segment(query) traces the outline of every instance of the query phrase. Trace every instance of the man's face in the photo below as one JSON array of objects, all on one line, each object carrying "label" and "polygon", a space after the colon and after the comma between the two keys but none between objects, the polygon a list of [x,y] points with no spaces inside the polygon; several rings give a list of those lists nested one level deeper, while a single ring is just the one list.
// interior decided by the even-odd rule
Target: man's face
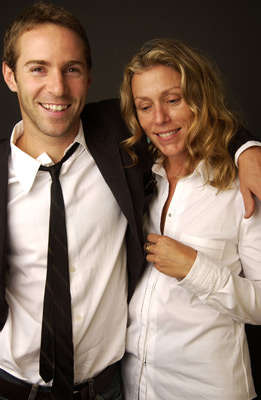
[{"label": "man's face", "polygon": [[52,24],[43,24],[22,34],[17,44],[18,58],[14,74],[7,65],[3,64],[3,73],[7,84],[12,91],[17,92],[22,116],[24,123],[24,131],[25,135],[45,137],[61,137],[74,138],[78,130],[81,112],[86,101],[87,92],[91,81],[86,62],[83,43],[77,34],[71,30],[61,26]]}]

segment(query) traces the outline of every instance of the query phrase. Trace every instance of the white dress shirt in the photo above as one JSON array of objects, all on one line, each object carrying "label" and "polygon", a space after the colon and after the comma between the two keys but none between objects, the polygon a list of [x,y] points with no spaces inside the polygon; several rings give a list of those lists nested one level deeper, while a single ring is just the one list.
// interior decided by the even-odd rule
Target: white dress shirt
[{"label": "white dress shirt", "polygon": [[[191,176],[179,180],[168,210],[164,230],[164,235],[171,237],[197,250],[197,257],[187,277],[180,281],[161,273],[149,264],[138,286],[130,303],[126,350],[123,367],[126,400],[166,400],[247,400],[255,397],[248,350],[244,329],[244,323],[261,324],[261,204],[257,201],[254,215],[249,219],[244,219],[244,209],[243,200],[236,183],[234,188],[217,193],[215,188],[203,184],[206,171],[202,161]],[[155,164],[153,169],[157,182],[157,193],[150,207],[150,217],[145,218],[145,232],[160,234],[160,223],[162,211],[168,195],[169,186],[164,168],[161,164]]]},{"label": "white dress shirt", "polygon": [[[81,143],[76,151],[62,166],[60,177],[65,203],[70,272],[75,369],[75,383],[81,382],[95,375],[111,364],[119,360],[124,355],[127,314],[126,298],[127,294],[127,284],[125,235],[127,223],[111,191],[107,185],[87,148],[81,126],[75,141]],[[9,267],[6,294],[9,307],[8,319],[0,335],[0,368],[21,379],[35,383],[45,384],[39,375],[39,356],[44,292],[46,276],[49,223],[51,177],[49,173],[38,171],[40,164],[49,165],[53,163],[47,154],[41,154],[38,159],[34,159],[19,149],[15,144],[18,137],[23,134],[23,126],[20,122],[14,129],[11,139],[11,155],[9,165],[8,204],[8,252],[7,259]]]}]

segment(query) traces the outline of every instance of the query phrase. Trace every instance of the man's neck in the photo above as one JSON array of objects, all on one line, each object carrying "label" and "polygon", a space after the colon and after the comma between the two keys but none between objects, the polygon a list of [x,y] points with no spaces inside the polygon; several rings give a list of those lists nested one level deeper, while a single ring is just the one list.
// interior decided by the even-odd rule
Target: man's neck
[{"label": "man's neck", "polygon": [[54,163],[59,162],[62,158],[66,149],[73,141],[76,135],[71,137],[61,138],[57,138],[47,137],[46,140],[40,141],[36,138],[28,137],[25,133],[20,136],[16,142],[16,146],[29,155],[34,158],[38,158],[40,154],[45,153],[51,158]]}]

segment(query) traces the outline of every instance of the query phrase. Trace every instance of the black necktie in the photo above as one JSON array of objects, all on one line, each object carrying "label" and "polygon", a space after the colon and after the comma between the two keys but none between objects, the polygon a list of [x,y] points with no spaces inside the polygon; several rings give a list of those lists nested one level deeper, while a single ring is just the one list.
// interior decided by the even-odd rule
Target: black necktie
[{"label": "black necktie", "polygon": [[65,216],[65,210],[62,191],[59,179],[60,172],[63,162],[67,160],[78,147],[79,143],[75,143],[69,150],[60,162],[49,167],[41,166],[40,169],[49,172],[52,178],[51,191],[51,200],[50,213],[47,270],[44,301],[41,344],[40,361],[40,374],[46,383],[53,380],[52,392],[56,400],[68,400],[73,398],[73,384],[74,380],[73,367],[74,366],[73,357],[72,322],[71,313],[71,303],[69,275],[67,239]]}]

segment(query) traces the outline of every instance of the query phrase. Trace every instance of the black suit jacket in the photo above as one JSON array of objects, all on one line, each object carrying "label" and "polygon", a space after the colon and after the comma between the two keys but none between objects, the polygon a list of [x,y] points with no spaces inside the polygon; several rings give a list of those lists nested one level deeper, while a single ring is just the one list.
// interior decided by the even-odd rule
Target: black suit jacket
[{"label": "black suit jacket", "polygon": [[[150,164],[146,160],[146,156],[142,158],[140,164],[129,169],[131,162],[130,156],[122,149],[121,143],[129,134],[120,116],[117,100],[108,100],[97,103],[88,104],[84,109],[81,116],[87,146],[103,176],[119,205],[128,222],[126,235],[127,255],[128,283],[128,297],[130,298],[133,292],[135,286],[142,272],[143,265],[145,259],[143,249],[144,240],[143,235],[143,216],[144,208],[152,195],[153,191],[153,180],[151,179]],[[8,307],[5,297],[5,276],[7,265],[6,261],[7,239],[7,195],[8,173],[8,158],[10,150],[9,139],[0,142],[0,330],[4,325],[7,317]]]}]

